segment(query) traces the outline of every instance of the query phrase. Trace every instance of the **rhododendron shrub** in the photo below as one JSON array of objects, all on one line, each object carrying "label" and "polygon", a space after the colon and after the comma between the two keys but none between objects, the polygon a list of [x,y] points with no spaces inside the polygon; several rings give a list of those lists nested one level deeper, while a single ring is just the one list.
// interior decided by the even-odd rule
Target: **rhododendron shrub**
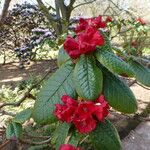
[{"label": "rhododendron shrub", "polygon": [[109,109],[112,108],[123,113],[131,114],[136,112],[137,108],[137,103],[134,95],[126,83],[121,80],[120,76],[133,77],[138,81],[145,85],[150,86],[150,71],[142,65],[133,57],[129,57],[126,55],[117,55],[120,51],[112,46],[108,34],[109,30],[108,25],[113,22],[112,18],[108,17],[105,19],[100,16],[99,17],[86,19],[81,18],[75,29],[73,34],[68,35],[59,51],[58,58],[58,63],[59,69],[45,82],[40,91],[35,102],[32,112],[32,117],[37,124],[45,125],[46,124],[55,124],[56,128],[52,135],[51,144],[53,144],[55,149],[62,150],[77,150],[84,149],[83,144],[86,141],[95,150],[121,150],[121,143],[117,131],[109,120]]}]

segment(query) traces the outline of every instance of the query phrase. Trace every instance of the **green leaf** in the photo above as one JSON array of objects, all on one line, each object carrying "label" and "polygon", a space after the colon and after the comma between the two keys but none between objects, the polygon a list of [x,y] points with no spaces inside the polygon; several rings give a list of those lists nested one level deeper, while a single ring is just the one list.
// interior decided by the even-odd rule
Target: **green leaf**
[{"label": "green leaf", "polygon": [[33,116],[34,120],[38,123],[43,124],[49,123],[55,121],[55,118],[53,112],[55,108],[55,104],[61,103],[61,99],[62,95],[66,94],[74,98],[76,97],[76,93],[72,79],[73,65],[69,64],[64,64],[66,65],[61,66],[46,82],[41,89],[38,95],[37,94],[37,99],[35,102],[34,108],[33,111]]},{"label": "green leaf", "polygon": [[58,56],[57,62],[59,67],[65,63],[66,61],[70,60],[70,57],[69,56],[65,51],[63,47],[61,47],[59,51]]},{"label": "green leaf", "polygon": [[104,79],[103,90],[105,96],[107,101],[108,101],[110,106],[111,106],[115,109],[121,112],[126,113],[135,113],[137,109],[137,104],[136,99],[133,93],[130,89],[126,84],[126,83],[121,80],[120,78],[109,71],[107,69],[103,68]]},{"label": "green leaf", "polygon": [[132,77],[134,76],[134,72],[133,71],[129,65],[130,64],[128,64],[114,54],[110,52],[106,51],[103,51],[97,50],[95,54],[98,61],[111,71],[114,73],[116,73],[120,75],[124,75],[127,76]]},{"label": "green leaf", "polygon": [[133,59],[130,59],[129,62],[130,65],[134,71],[136,80],[143,84],[144,85],[150,87],[150,69],[147,68],[137,61]]},{"label": "green leaf", "polygon": [[102,73],[98,67],[96,66],[94,57],[91,55],[82,55],[78,60],[74,70],[74,75],[73,73],[74,78],[74,82],[76,89],[77,92],[79,96],[85,99],[90,100],[94,100],[99,96],[102,91],[102,86],[103,80]]},{"label": "green leaf", "polygon": [[76,148],[78,144],[81,138],[81,137],[78,132],[74,131],[73,131],[70,138],[68,143],[71,145],[75,146]]},{"label": "green leaf", "polygon": [[43,149],[47,150],[45,149],[48,148],[48,145],[44,144],[46,145],[37,145],[29,147],[27,150],[45,150]]},{"label": "green leaf", "polygon": [[22,125],[18,123],[14,122],[10,123],[9,123],[6,130],[6,138],[9,139],[13,138],[14,137],[18,138],[18,139],[22,137]]},{"label": "green leaf", "polygon": [[118,134],[116,129],[115,128],[110,122],[111,121],[105,120],[105,122],[103,123],[98,123],[96,129],[92,132],[91,132],[89,137],[94,148],[94,150],[121,150],[121,142]]},{"label": "green leaf", "polygon": [[9,139],[10,139],[15,136],[13,125],[12,123],[9,123],[6,129],[6,138]]},{"label": "green leaf", "polygon": [[28,108],[20,112],[14,117],[13,122],[21,123],[21,124],[28,120],[29,119],[30,119],[32,113],[32,109]]},{"label": "green leaf", "polygon": [[18,138],[21,138],[22,136],[22,125],[20,123],[12,122],[14,129],[15,136]]},{"label": "green leaf", "polygon": [[60,123],[56,128],[54,133],[52,137],[52,141],[54,145],[55,144],[57,150],[60,146],[60,145],[64,144],[68,134],[70,128],[70,124],[66,123]]}]

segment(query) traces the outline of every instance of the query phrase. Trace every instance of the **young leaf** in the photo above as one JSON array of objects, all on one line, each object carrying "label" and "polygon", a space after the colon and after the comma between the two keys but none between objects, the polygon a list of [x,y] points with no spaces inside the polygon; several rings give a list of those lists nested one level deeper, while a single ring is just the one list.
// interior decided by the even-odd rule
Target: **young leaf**
[{"label": "young leaf", "polygon": [[116,129],[115,128],[110,122],[111,121],[105,120],[105,122],[103,123],[100,122],[99,125],[98,123],[96,129],[92,132],[91,132],[89,137],[91,141],[94,148],[96,148],[93,150],[121,150],[121,142],[118,134]]},{"label": "young leaf", "polygon": [[101,69],[103,70],[104,78],[103,91],[107,101],[108,101],[110,106],[111,106],[115,109],[121,112],[126,113],[135,113],[137,109],[137,104],[136,99],[134,95],[130,89],[120,78],[109,71],[105,68]]},{"label": "young leaf", "polygon": [[57,62],[59,67],[65,63],[66,61],[70,60],[70,57],[69,56],[65,51],[63,47],[61,47],[59,51],[58,56]]},{"label": "young leaf", "polygon": [[135,76],[136,80],[145,85],[146,86],[150,87],[150,69],[147,68],[137,61],[132,59],[130,59],[129,62],[130,65],[134,71]]},{"label": "young leaf", "polygon": [[21,138],[22,136],[22,125],[18,123],[12,122],[13,123],[9,123],[6,130],[6,138],[9,139],[14,138],[12,137]]},{"label": "young leaf", "polygon": [[35,121],[41,124],[49,123],[54,121],[55,119],[53,112],[55,108],[55,104],[60,103],[61,103],[61,99],[62,95],[66,94],[74,98],[76,97],[76,93],[72,79],[72,75],[73,69],[74,68],[72,64],[65,64],[61,66],[59,70],[56,71],[46,82],[41,89],[37,97],[37,99],[35,102],[34,108],[33,111],[33,117]]},{"label": "young leaf", "polygon": [[94,57],[91,55],[82,55],[79,59],[75,67],[73,75],[74,79],[74,83],[76,88],[76,90],[79,96],[85,99],[90,100],[95,100],[100,94],[102,90],[102,86],[103,80],[102,73],[98,67],[96,66]]},{"label": "young leaf", "polygon": [[60,123],[56,128],[54,133],[52,137],[53,144],[54,142],[57,150],[58,149],[62,143],[63,144],[64,144],[68,134],[70,128],[70,124],[66,123]]},{"label": "young leaf", "polygon": [[134,75],[134,72],[133,71],[129,65],[114,54],[110,52],[106,51],[103,51],[97,50],[95,54],[98,61],[102,64],[108,69],[114,73],[116,73],[120,75],[125,75],[131,77],[135,76]]},{"label": "young leaf", "polygon": [[14,117],[13,122],[21,123],[21,124],[28,120],[31,116],[32,112],[32,109],[28,108],[20,112]]}]

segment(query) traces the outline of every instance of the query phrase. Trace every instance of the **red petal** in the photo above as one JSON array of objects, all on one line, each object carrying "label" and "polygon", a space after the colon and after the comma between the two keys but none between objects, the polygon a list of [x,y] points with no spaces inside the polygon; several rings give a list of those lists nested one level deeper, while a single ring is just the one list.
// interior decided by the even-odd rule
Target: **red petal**
[{"label": "red petal", "polygon": [[95,129],[96,127],[96,122],[93,118],[92,116],[89,117],[85,119],[86,120],[76,121],[77,120],[73,121],[73,122],[75,126],[80,133],[88,133]]},{"label": "red petal", "polygon": [[93,102],[84,102],[80,103],[75,112],[75,116],[74,120],[80,120],[78,121],[84,120],[90,116],[91,116],[94,111],[94,109],[95,107]]},{"label": "red petal", "polygon": [[69,96],[67,95],[63,95],[61,98],[61,99],[65,105],[66,104],[68,106],[77,106],[78,105],[77,101],[76,101]]},{"label": "red petal", "polygon": [[69,55],[69,56],[73,58],[77,58],[79,54],[79,45],[77,41],[71,37],[67,37],[66,41],[64,43],[64,48]]},{"label": "red petal", "polygon": [[73,146],[69,144],[64,144],[60,146],[59,150],[75,150],[77,149]]}]

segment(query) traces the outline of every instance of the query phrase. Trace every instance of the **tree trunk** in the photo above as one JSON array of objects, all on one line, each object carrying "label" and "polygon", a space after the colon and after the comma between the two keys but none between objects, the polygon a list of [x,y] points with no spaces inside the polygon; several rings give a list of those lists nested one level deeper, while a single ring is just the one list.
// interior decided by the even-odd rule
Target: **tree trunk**
[{"label": "tree trunk", "polygon": [[8,10],[11,0],[5,0],[2,12],[0,19],[0,22],[1,24],[7,15]]}]

